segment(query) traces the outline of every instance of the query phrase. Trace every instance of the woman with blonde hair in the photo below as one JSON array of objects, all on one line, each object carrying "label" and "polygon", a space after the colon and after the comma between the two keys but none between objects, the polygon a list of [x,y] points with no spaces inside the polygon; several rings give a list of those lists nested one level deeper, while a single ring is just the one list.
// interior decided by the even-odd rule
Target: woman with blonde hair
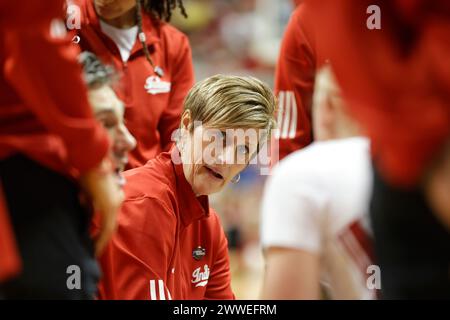
[{"label": "woman with blonde hair", "polygon": [[110,243],[101,259],[104,275],[100,288],[100,299],[149,299],[153,300],[176,299],[233,299],[234,295],[231,289],[229,262],[226,237],[215,212],[209,208],[208,195],[219,191],[230,182],[237,183],[241,171],[254,159],[261,147],[267,140],[274,125],[275,98],[269,87],[255,78],[217,75],[197,83],[190,91],[185,101],[177,142],[170,152],[163,153],[142,167],[125,172],[127,183],[125,187],[126,199],[118,218],[118,231]]}]

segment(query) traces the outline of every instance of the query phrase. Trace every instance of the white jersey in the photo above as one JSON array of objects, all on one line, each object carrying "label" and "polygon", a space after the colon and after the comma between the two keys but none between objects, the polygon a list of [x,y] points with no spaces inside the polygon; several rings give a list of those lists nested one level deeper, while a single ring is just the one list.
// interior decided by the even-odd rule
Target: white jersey
[{"label": "white jersey", "polygon": [[369,290],[366,284],[368,277],[373,273],[368,273],[368,267],[372,264],[373,256],[368,234],[368,210],[371,191],[371,170],[369,144],[367,138],[355,137],[336,140],[317,142],[288,156],[274,168],[272,176],[268,179],[264,194],[262,209],[262,227],[261,234],[263,247],[285,247],[303,250],[319,254],[321,261],[321,279],[331,298],[336,299],[371,299],[376,297],[376,290]]}]

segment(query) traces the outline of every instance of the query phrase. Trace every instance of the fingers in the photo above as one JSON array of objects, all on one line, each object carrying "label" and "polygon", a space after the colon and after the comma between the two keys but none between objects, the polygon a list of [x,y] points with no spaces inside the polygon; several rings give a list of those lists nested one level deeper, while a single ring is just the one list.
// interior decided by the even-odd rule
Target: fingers
[{"label": "fingers", "polygon": [[449,231],[450,229],[450,174],[438,169],[436,172],[433,172],[425,188],[425,190],[430,206],[437,217],[447,228]]},{"label": "fingers", "polygon": [[102,219],[100,226],[100,230],[98,236],[96,240],[96,255],[99,256],[102,252],[113,235],[116,229],[117,223],[117,216],[124,198],[124,193],[118,186],[114,185],[114,192],[110,192],[107,198],[107,202],[103,208],[98,208]]},{"label": "fingers", "polygon": [[429,203],[429,204],[437,218],[450,230],[450,153],[450,145],[447,145],[440,156],[428,172],[426,178],[424,186],[425,188],[425,194]]},{"label": "fingers", "polygon": [[97,257],[101,255],[107,244],[116,230],[116,219],[105,219],[107,220],[103,222],[100,227],[100,231],[97,237],[95,244],[95,253]]}]

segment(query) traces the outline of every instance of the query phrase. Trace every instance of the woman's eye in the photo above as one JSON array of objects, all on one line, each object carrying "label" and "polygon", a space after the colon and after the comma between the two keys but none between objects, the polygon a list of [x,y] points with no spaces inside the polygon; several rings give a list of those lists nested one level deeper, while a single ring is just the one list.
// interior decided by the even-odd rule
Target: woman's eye
[{"label": "woman's eye", "polygon": [[239,154],[247,155],[249,153],[249,149],[248,147],[244,145],[239,145],[241,146],[237,146],[237,150]]},{"label": "woman's eye", "polygon": [[103,126],[107,129],[111,129],[115,127],[118,124],[117,119],[116,119],[112,117],[106,117],[100,120]]},{"label": "woman's eye", "polygon": [[221,132],[219,132],[216,134],[216,138],[219,140],[225,140],[226,136],[226,134]]},{"label": "woman's eye", "polygon": [[105,122],[105,126],[107,129],[111,129],[115,127],[117,124],[117,122],[113,120],[109,120]]},{"label": "woman's eye", "polygon": [[217,142],[221,142],[223,145],[224,147],[226,144],[226,134],[223,132],[218,132],[216,135],[216,140]]},{"label": "woman's eye", "polygon": [[214,132],[209,132],[205,135],[209,141],[213,141],[211,140],[218,142],[216,141],[220,141],[224,138],[223,137],[221,133],[222,132],[212,131]]},{"label": "woman's eye", "polygon": [[119,125],[119,117],[112,111],[108,109],[109,110],[103,110],[96,113],[96,118],[105,128],[106,129],[110,130]]}]

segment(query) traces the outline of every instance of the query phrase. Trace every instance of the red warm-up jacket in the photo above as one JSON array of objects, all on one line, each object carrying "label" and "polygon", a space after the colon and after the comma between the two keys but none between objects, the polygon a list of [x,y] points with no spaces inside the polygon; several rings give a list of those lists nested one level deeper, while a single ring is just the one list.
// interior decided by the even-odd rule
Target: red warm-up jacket
[{"label": "red warm-up jacket", "polygon": [[[420,183],[427,169],[438,156],[450,139],[450,69],[449,64],[450,40],[450,3],[446,0],[403,0],[381,1],[359,0],[349,1],[315,0],[306,2],[312,6],[313,18],[316,22],[316,44],[320,51],[325,53],[330,59],[338,82],[352,114],[361,124],[370,138],[372,151],[376,165],[385,179],[391,184],[402,186],[413,186]],[[371,25],[376,18],[380,21],[379,30]]]},{"label": "red warm-up jacket", "polygon": [[276,68],[275,83],[275,93],[278,99],[278,108],[277,121],[279,132],[275,137],[278,143],[280,160],[292,152],[304,147],[312,142],[312,133],[311,110],[313,92],[316,67],[316,54],[313,30],[314,23],[311,20],[308,14],[308,9],[303,2],[294,10],[284,33],[279,57]]},{"label": "red warm-up jacket", "polygon": [[217,215],[209,206],[207,196],[196,197],[183,172],[183,165],[172,161],[179,155],[178,150],[174,147],[171,152],[162,153],[144,166],[125,172],[127,183],[125,187],[126,198],[118,217],[118,229],[106,249],[101,259],[102,270],[104,275],[100,285],[100,299],[142,299],[153,300],[208,299],[234,299],[231,284],[227,240]]},{"label": "red warm-up jacket", "polygon": [[[82,173],[96,166],[106,154],[108,149],[108,139],[105,131],[93,116],[91,108],[88,103],[85,86],[81,77],[81,69],[76,60],[78,50],[64,34],[63,0],[47,1],[29,0],[22,5],[14,1],[0,0],[0,160],[21,153],[35,161],[60,173],[68,176],[75,171]],[[6,200],[0,194],[0,281],[17,272],[20,265],[9,220]]]},{"label": "red warm-up jacket", "polygon": [[103,62],[114,67],[120,77],[119,82],[114,88],[119,97],[125,104],[125,119],[129,130],[138,142],[136,148],[130,152],[128,168],[133,168],[143,165],[163,151],[168,151],[173,144],[172,133],[179,127],[184,99],[194,82],[194,75],[191,51],[187,37],[175,28],[165,22],[152,20],[148,13],[142,13],[143,30],[146,36],[146,44],[154,64],[162,68],[164,73],[161,79],[156,76],[151,65],[146,58],[141,43],[137,38],[128,60],[123,62],[118,48],[114,41],[102,31],[92,0],[78,0],[73,2],[80,7],[82,16],[81,25],[79,32],[81,48],[95,53]]}]

